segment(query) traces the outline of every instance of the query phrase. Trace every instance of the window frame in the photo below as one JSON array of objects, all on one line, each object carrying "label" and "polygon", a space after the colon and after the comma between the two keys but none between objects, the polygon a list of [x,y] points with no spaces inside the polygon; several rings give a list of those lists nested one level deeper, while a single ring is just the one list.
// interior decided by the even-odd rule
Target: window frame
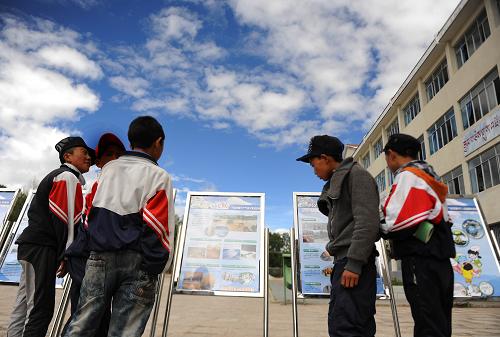
[{"label": "window frame", "polygon": [[438,92],[442,89],[449,80],[448,68],[447,63],[446,56],[439,64],[425,82],[425,85],[428,101],[431,101],[434,96],[436,96]]}]

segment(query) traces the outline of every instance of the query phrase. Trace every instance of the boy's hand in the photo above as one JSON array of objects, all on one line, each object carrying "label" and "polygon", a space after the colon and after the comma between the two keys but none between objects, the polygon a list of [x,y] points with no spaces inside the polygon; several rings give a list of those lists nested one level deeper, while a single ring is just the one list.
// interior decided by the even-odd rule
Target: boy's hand
[{"label": "boy's hand", "polygon": [[66,274],[67,273],[65,265],[65,260],[62,260],[56,272],[56,276],[59,278],[63,278]]},{"label": "boy's hand", "polygon": [[352,288],[358,285],[359,277],[359,275],[350,271],[346,270],[345,269],[341,277],[341,285],[346,288]]}]

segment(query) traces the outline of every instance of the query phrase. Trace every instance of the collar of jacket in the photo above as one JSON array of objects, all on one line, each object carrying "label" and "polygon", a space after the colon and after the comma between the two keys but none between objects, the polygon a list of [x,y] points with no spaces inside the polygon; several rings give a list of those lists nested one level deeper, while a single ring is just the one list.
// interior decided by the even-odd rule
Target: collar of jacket
[{"label": "collar of jacket", "polygon": [[141,158],[151,161],[153,163],[158,166],[158,165],[157,161],[152,158],[149,154],[139,151],[127,151],[123,154],[126,156],[129,156]]},{"label": "collar of jacket", "polygon": [[321,213],[327,216],[329,211],[328,207],[329,203],[328,199],[339,199],[343,182],[356,162],[350,157],[342,161],[337,169],[334,171],[332,176],[329,180],[324,186],[320,197],[318,200],[318,207]]},{"label": "collar of jacket", "polygon": [[337,169],[333,173],[332,177],[330,179],[329,183],[329,187],[327,191],[327,196],[332,199],[338,199],[340,196],[342,185],[344,180],[347,176],[352,168],[354,166],[355,162],[351,156],[342,161]]},{"label": "collar of jacket", "polygon": [[63,163],[60,167],[64,166],[70,169],[71,172],[77,177],[80,182],[82,186],[86,184],[85,179],[80,171],[73,165],[69,163]]}]

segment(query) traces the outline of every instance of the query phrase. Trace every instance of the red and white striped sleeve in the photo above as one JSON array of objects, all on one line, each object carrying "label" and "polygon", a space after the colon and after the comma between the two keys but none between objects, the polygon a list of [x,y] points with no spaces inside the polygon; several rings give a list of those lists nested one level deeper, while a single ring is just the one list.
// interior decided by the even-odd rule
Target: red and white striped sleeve
[{"label": "red and white striped sleeve", "polygon": [[54,178],[52,188],[49,195],[49,210],[67,226],[68,236],[66,244],[66,248],[70,245],[73,240],[74,232],[74,225],[81,220],[83,208],[83,202],[82,187],[78,179],[72,172],[65,171]]},{"label": "red and white striped sleeve", "polygon": [[423,221],[428,220],[436,224],[440,222],[443,218],[443,206],[437,194],[424,180],[413,173],[408,171],[403,171],[397,175],[388,197],[383,208],[385,219],[385,224],[381,224],[381,228],[384,233],[392,232],[416,226]]},{"label": "red and white striped sleeve", "polygon": [[169,178],[160,188],[153,197],[148,200],[143,210],[143,218],[149,228],[153,230],[162,246],[169,252],[171,251],[171,245],[173,241],[173,237],[175,222],[175,213],[172,187]]}]

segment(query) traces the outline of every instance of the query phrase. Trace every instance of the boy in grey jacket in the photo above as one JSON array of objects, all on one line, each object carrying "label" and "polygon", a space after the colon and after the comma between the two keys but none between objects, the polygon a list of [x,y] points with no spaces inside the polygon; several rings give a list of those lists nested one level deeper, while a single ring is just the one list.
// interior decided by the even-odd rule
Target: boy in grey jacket
[{"label": "boy in grey jacket", "polygon": [[326,182],[318,202],[318,207],[321,212],[328,216],[328,224],[329,242],[326,247],[327,251],[334,257],[334,268],[330,278],[332,284],[328,317],[328,324],[329,336],[374,336],[376,331],[375,314],[376,287],[375,244],[379,237],[379,196],[375,181],[371,175],[351,158],[342,160],[343,144],[338,138],[326,135],[311,137],[308,153],[296,160],[308,163],[314,168],[314,172],[318,177]]}]

